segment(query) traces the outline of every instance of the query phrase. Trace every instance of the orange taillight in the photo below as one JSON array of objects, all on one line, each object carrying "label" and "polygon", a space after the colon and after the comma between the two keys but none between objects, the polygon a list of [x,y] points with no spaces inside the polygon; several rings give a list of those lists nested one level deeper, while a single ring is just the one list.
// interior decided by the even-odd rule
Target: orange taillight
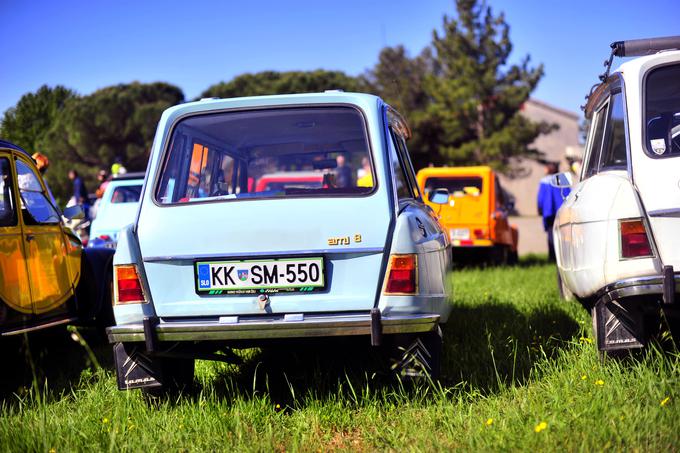
[{"label": "orange taillight", "polygon": [[417,256],[414,254],[408,254],[404,255],[391,255],[388,268],[387,279],[384,292],[387,294],[415,294],[417,290]]},{"label": "orange taillight", "polygon": [[135,265],[116,265],[114,268],[114,281],[116,286],[115,293],[114,304],[145,303],[146,300],[137,269]]},{"label": "orange taillight", "polygon": [[620,228],[621,258],[631,258],[648,257],[653,255],[645,225],[640,218],[635,220],[623,220],[619,221]]}]

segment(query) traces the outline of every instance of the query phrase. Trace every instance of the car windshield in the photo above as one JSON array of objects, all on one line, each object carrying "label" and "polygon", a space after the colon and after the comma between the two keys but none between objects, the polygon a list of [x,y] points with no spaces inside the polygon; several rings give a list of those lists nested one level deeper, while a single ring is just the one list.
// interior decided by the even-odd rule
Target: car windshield
[{"label": "car windshield", "polygon": [[680,64],[674,64],[652,70],[646,78],[645,108],[646,112],[646,143],[648,153],[653,156],[680,156]]},{"label": "car windshield", "polygon": [[226,112],[193,116],[182,120],[175,126],[156,191],[156,199],[160,204],[183,203],[211,200],[248,199],[300,196],[304,197],[367,194],[373,190],[374,176],[364,120],[360,112],[352,107],[306,107]]},{"label": "car windshield", "polygon": [[142,184],[138,185],[132,185],[115,187],[111,196],[111,203],[134,203],[138,202],[141,194]]},{"label": "car windshield", "polygon": [[437,189],[447,189],[450,195],[455,197],[472,196],[479,196],[482,192],[483,182],[481,177],[462,176],[450,177],[431,177],[426,180],[424,190],[429,200],[429,194]]}]

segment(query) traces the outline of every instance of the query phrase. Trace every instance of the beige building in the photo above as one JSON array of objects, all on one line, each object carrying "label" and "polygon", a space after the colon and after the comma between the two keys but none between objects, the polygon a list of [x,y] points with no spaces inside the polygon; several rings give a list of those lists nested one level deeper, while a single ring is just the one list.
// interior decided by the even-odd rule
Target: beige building
[{"label": "beige building", "polygon": [[[519,253],[523,254],[532,252],[539,253],[547,252],[541,218],[538,215],[536,203],[539,182],[545,174],[544,166],[540,162],[530,159],[523,159],[518,162],[522,170],[521,176],[513,178],[501,176],[501,185],[516,198],[515,207],[519,216],[512,219],[520,228]],[[531,98],[524,106],[522,112],[526,117],[534,121],[544,121],[557,124],[560,128],[545,135],[539,136],[532,146],[543,153],[546,161],[560,162],[560,171],[566,171],[570,167],[565,156],[579,157],[582,151],[579,142],[579,130],[580,116],[576,113],[558,108]]]}]

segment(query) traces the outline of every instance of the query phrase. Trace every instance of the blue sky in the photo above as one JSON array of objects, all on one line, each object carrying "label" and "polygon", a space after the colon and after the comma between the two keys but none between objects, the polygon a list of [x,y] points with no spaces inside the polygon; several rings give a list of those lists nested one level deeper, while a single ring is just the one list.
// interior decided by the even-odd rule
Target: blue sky
[{"label": "blue sky", "polygon": [[[166,81],[180,86],[189,100],[211,85],[242,73],[264,70],[289,70],[334,69],[357,75],[374,66],[381,47],[402,44],[414,55],[431,42],[433,28],[441,29],[442,15],[454,15],[453,0],[325,1],[201,1],[127,1],[47,1],[0,0],[0,56],[3,62],[0,74],[0,113],[14,105],[24,93],[36,90],[43,84],[62,84],[84,95],[108,85],[133,81]],[[557,106],[577,112],[585,94],[602,71],[602,62],[608,55],[608,44],[615,40],[680,34],[677,0],[619,1],[489,0],[495,14],[503,10],[510,25],[514,62],[529,53],[533,63],[545,64],[545,76],[533,96]]]}]

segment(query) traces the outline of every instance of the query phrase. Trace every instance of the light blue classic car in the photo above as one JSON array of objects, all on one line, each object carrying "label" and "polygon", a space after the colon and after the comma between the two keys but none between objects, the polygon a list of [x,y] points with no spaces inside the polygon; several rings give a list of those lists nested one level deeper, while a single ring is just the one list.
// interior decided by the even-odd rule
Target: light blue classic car
[{"label": "light blue classic car", "polygon": [[135,219],[144,179],[144,173],[130,173],[115,178],[109,182],[102,196],[95,205],[96,209],[96,214],[91,226],[88,247],[100,247],[116,249],[118,233],[125,225],[132,223]]},{"label": "light blue classic car", "polygon": [[[447,273],[450,263],[450,243],[432,210],[422,202],[406,146],[411,131],[400,115],[377,96],[331,91],[326,93],[203,100],[166,109],[159,123],[135,223],[120,232],[114,263],[114,309],[116,325],[107,330],[114,347],[119,389],[143,388],[152,393],[184,386],[193,381],[194,358],[223,359],[214,352],[229,347],[248,347],[272,340],[359,336],[391,357],[393,370],[403,375],[438,375],[442,344],[440,325],[447,321],[450,309]],[[431,194],[430,200],[448,203],[446,189]],[[259,184],[259,179],[277,177],[278,184]]]}]

